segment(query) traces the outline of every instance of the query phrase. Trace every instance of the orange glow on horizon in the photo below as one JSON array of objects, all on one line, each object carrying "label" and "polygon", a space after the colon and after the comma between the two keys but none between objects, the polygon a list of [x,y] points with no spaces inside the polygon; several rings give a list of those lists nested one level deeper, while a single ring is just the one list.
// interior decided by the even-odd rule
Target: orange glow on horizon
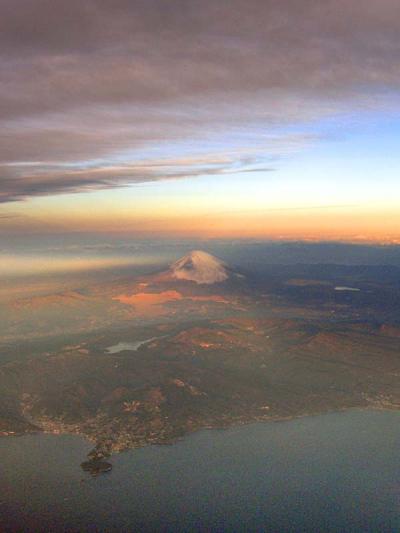
[{"label": "orange glow on horizon", "polygon": [[32,218],[30,229],[32,233],[86,232],[111,233],[129,233],[146,236],[158,235],[176,237],[211,238],[251,238],[313,240],[335,240],[369,242],[387,242],[400,243],[400,210],[393,208],[338,208],[327,209],[288,209],[247,212],[214,213],[204,214],[196,212],[191,216],[187,213],[153,216],[142,213],[136,215],[124,212],[118,217],[109,213],[77,213],[67,216],[63,214],[57,216],[53,213],[41,216],[40,222]]}]

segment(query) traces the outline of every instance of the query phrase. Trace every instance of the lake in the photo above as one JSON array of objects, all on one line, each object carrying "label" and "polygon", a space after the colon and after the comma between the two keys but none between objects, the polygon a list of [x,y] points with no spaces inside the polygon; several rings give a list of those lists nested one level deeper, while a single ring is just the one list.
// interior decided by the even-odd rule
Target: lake
[{"label": "lake", "polygon": [[393,532],[400,530],[400,412],[352,411],[303,418],[290,421],[258,423],[222,430],[205,430],[189,436],[172,446],[152,446],[126,452],[111,458],[113,471],[93,479],[82,471],[79,465],[92,446],[78,436],[40,435],[0,439],[1,464],[0,529],[27,531],[243,531]]},{"label": "lake", "polygon": [[116,354],[125,351],[137,351],[140,347],[149,343],[157,339],[164,338],[165,336],[160,337],[154,337],[147,339],[139,341],[125,342],[120,342],[105,349],[105,353],[112,354]]}]

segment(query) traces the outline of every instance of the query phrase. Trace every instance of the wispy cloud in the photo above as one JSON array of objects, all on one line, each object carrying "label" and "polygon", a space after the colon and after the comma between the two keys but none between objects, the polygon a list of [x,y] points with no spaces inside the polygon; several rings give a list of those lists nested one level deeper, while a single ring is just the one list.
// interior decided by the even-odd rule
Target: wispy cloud
[{"label": "wispy cloud", "polygon": [[32,197],[65,193],[73,193],[86,192],[101,189],[112,189],[130,184],[152,182],[163,180],[173,180],[210,175],[216,176],[228,173],[261,172],[269,172],[275,170],[271,167],[253,168],[248,160],[245,164],[239,160],[231,162],[227,161],[211,163],[206,161],[194,163],[170,162],[146,164],[111,166],[113,165],[100,166],[73,170],[57,165],[30,174],[26,172],[7,176],[0,177],[0,203],[4,203],[22,200]]},{"label": "wispy cloud", "polygon": [[11,219],[20,218],[21,215],[17,214],[10,213],[8,214],[4,214],[0,213],[0,219],[4,220]]}]

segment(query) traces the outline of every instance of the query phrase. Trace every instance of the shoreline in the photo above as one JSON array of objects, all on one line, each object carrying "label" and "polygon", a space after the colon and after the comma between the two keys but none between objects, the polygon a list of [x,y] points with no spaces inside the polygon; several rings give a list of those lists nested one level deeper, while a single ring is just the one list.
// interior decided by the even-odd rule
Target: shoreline
[{"label": "shoreline", "polygon": [[[346,408],[306,413],[301,415],[268,417],[256,417],[246,420],[237,420],[222,425],[208,426],[203,426],[188,432],[174,439],[157,442],[149,442],[139,445],[127,447],[118,451],[112,451],[108,454],[101,454],[98,459],[94,459],[94,461],[105,458],[110,459],[122,453],[145,448],[152,446],[172,446],[187,439],[194,435],[202,432],[225,431],[246,426],[269,423],[287,423],[306,418],[313,418],[321,416],[340,414],[353,411],[366,412],[398,412],[400,415],[400,406],[389,407],[371,406],[350,407]],[[40,436],[68,436],[77,437],[87,444],[94,444],[94,448],[88,451],[87,457],[96,450],[96,440],[92,439],[84,433],[69,431],[59,431],[40,430],[31,432],[0,434],[0,439],[17,438]]]}]

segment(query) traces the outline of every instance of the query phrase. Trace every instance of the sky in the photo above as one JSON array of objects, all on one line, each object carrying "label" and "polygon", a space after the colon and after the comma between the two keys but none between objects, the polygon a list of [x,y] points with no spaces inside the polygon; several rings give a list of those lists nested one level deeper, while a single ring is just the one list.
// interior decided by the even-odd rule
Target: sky
[{"label": "sky", "polygon": [[256,238],[400,243],[400,39],[400,3],[396,0],[212,0],[69,0],[0,0],[0,237],[9,241],[22,234],[119,233],[135,236],[214,238]]}]

